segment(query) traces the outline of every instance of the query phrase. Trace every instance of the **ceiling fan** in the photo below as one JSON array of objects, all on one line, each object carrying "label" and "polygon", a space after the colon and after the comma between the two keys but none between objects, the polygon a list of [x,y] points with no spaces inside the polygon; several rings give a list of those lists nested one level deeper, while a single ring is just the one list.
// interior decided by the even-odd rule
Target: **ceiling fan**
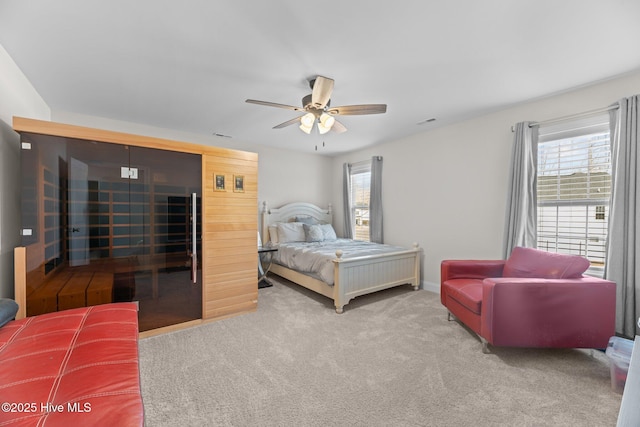
[{"label": "ceiling fan", "polygon": [[317,127],[320,134],[324,134],[331,130],[337,133],[341,133],[347,130],[343,124],[336,120],[334,116],[343,115],[355,115],[378,114],[386,112],[386,104],[374,104],[352,105],[336,107],[330,107],[330,100],[334,85],[334,80],[323,76],[319,76],[309,81],[312,93],[302,98],[302,107],[297,107],[289,105],[251,99],[246,100],[247,103],[269,106],[287,109],[295,111],[304,112],[302,115],[274,126],[274,129],[280,129],[298,123],[301,130],[309,135],[317,122]]}]

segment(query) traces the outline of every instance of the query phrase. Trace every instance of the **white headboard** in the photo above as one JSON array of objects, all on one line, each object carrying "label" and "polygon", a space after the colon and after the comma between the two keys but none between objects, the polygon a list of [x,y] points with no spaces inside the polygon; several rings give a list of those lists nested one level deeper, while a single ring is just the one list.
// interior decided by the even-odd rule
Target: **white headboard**
[{"label": "white headboard", "polygon": [[268,225],[280,222],[291,222],[296,217],[313,217],[321,223],[325,223],[332,224],[332,207],[330,203],[325,210],[313,204],[304,202],[296,202],[284,205],[278,208],[269,208],[265,200],[262,209],[262,240],[265,244],[270,240],[269,236]]}]

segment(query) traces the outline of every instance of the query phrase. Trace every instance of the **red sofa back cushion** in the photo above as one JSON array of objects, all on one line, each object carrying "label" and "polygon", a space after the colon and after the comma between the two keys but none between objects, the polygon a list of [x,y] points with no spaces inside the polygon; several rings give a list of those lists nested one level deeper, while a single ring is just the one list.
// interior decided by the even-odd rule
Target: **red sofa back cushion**
[{"label": "red sofa back cushion", "polygon": [[584,272],[588,269],[590,264],[588,260],[582,256],[561,254],[548,252],[531,248],[515,247],[512,252],[504,267],[503,273],[503,277],[532,278],[554,279],[575,278],[581,277]]}]

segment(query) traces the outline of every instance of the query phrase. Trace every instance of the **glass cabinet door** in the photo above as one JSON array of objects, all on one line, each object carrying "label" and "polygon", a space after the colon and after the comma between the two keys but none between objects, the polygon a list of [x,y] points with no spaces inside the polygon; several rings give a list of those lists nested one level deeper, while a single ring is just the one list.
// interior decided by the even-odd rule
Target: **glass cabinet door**
[{"label": "glass cabinet door", "polygon": [[201,156],[146,148],[25,133],[21,139],[28,143],[22,151],[22,243],[27,249],[27,316],[71,308],[123,301],[138,301],[140,309],[140,330],[147,330],[201,318],[202,298],[199,255],[200,251],[200,230]]},{"label": "glass cabinet door", "polygon": [[129,222],[131,229],[129,247],[134,249],[137,265],[133,279],[135,286],[134,296],[140,305],[140,330],[147,330],[201,318],[202,312],[201,242],[201,155],[134,147],[130,147],[131,174],[138,175],[138,182],[131,185]]}]

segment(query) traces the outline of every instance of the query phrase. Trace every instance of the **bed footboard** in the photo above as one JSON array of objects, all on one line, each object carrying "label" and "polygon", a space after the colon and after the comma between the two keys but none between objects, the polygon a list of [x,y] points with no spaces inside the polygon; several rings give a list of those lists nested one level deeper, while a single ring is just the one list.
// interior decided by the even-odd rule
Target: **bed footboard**
[{"label": "bed footboard", "polygon": [[354,297],[405,284],[411,284],[416,291],[420,284],[420,247],[414,242],[413,249],[393,253],[344,259],[340,250],[336,251],[334,278],[334,301],[337,313],[342,313],[345,305]]}]

